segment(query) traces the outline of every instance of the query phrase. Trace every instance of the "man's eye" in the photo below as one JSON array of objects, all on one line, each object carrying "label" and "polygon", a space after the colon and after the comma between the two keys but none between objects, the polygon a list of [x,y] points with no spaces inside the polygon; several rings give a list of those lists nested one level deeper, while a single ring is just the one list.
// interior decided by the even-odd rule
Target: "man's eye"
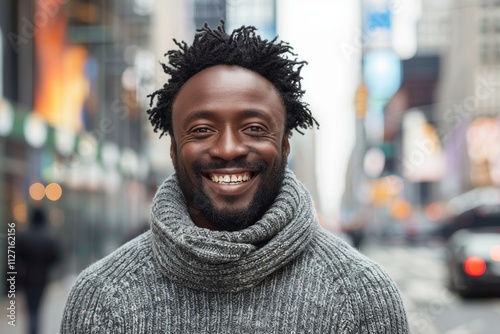
[{"label": "man's eye", "polygon": [[193,132],[200,133],[208,133],[210,130],[207,128],[196,128],[198,129],[194,129]]},{"label": "man's eye", "polygon": [[249,130],[253,132],[258,132],[263,131],[263,128],[259,126],[253,126],[249,127]]}]

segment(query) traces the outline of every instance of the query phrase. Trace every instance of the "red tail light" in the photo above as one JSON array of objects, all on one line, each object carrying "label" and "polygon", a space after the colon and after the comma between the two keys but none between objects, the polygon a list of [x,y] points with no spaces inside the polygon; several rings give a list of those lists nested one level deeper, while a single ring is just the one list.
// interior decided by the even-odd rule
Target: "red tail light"
[{"label": "red tail light", "polygon": [[486,270],[486,263],[481,257],[477,256],[472,256],[467,258],[464,264],[464,269],[466,273],[470,276],[475,276],[475,277],[483,275]]}]

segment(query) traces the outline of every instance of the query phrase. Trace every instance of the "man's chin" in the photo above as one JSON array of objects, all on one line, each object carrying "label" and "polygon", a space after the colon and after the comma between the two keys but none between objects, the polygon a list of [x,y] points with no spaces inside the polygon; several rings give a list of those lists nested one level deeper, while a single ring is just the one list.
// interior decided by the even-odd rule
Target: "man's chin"
[{"label": "man's chin", "polygon": [[222,230],[231,231],[238,231],[246,228],[250,226],[256,222],[260,217],[256,217],[256,214],[250,210],[246,209],[238,210],[229,210],[226,209],[222,210],[214,210],[208,214],[211,216],[211,222]]}]

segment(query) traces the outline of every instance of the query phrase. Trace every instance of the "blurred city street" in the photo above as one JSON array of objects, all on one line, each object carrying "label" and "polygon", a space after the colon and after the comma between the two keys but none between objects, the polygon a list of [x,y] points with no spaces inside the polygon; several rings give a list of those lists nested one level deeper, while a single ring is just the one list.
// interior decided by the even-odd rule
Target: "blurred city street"
[{"label": "blurred city street", "polygon": [[431,244],[423,246],[372,243],[363,248],[363,253],[384,267],[397,284],[403,294],[409,317],[412,333],[417,334],[497,334],[500,327],[500,298],[490,298],[462,299],[446,288],[445,254],[444,250],[440,244]]},{"label": "blurred city street", "polygon": [[[7,0],[0,7],[0,245],[0,333],[26,333],[28,321],[22,290],[16,294],[16,327],[8,326],[8,273],[15,270],[34,280],[39,290],[48,282],[41,308],[40,334],[58,333],[65,301],[76,276],[84,269],[150,227],[151,203],[159,186],[175,171],[171,157],[171,133],[161,137],[151,122],[151,109],[160,96],[152,94],[170,80],[160,63],[166,62],[165,52],[176,47],[174,40],[192,43],[194,33],[206,23],[213,28],[223,20],[227,31],[246,25],[255,26],[261,39],[290,42],[302,68],[303,100],[320,126],[289,137],[290,149],[286,165],[310,192],[319,223],[334,234],[344,235],[389,273],[402,291],[412,329],[415,334],[487,334],[500,332],[500,297],[462,298],[479,290],[487,296],[500,286],[500,55],[500,1],[441,0],[355,0],[346,2],[315,0],[109,0],[45,0],[23,1]],[[20,263],[21,237],[31,233],[28,244],[42,234],[48,243],[31,252],[38,255],[49,249],[44,260]],[[37,278],[25,268],[41,262],[46,264]],[[43,219],[33,218],[39,210]],[[44,227],[35,230],[36,221]]]}]

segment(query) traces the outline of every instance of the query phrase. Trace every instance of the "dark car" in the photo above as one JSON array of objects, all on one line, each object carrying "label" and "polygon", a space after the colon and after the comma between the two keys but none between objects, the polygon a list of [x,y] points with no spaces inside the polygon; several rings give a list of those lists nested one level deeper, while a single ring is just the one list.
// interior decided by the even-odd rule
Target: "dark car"
[{"label": "dark car", "polygon": [[449,286],[451,290],[463,297],[490,296],[500,296],[500,227],[478,227],[457,230],[449,239],[447,245],[447,257]]}]

